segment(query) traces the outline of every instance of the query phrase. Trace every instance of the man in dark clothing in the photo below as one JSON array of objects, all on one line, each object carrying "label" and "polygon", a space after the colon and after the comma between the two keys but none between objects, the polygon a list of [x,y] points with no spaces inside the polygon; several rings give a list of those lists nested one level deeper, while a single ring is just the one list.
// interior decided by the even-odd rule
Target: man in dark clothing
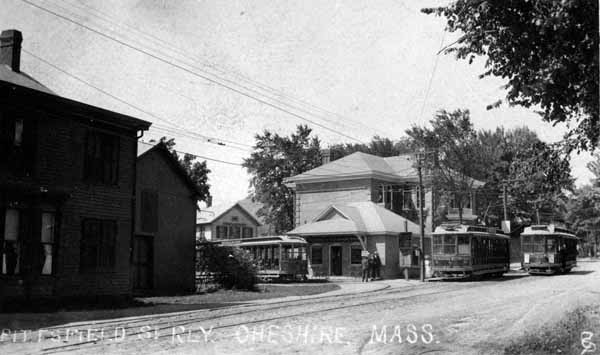
[{"label": "man in dark clothing", "polygon": [[374,273],[373,277],[379,280],[380,276],[381,260],[378,254],[378,252],[374,252],[373,259]]},{"label": "man in dark clothing", "polygon": [[369,262],[367,257],[363,256],[361,261],[362,273],[362,282],[368,282],[369,280]]},{"label": "man in dark clothing", "polygon": [[370,280],[372,281],[374,280],[375,268],[375,261],[374,256],[371,252],[368,257],[368,278],[372,279]]}]

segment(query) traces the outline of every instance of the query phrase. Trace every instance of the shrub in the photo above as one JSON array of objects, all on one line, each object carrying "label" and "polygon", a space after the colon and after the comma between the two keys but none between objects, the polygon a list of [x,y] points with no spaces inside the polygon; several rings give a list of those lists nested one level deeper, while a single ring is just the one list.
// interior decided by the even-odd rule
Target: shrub
[{"label": "shrub", "polygon": [[197,253],[196,268],[197,272],[214,273],[214,282],[226,289],[230,289],[255,290],[256,280],[256,268],[252,259],[247,252],[239,248],[228,246],[223,246],[207,243],[203,243],[197,246]]}]

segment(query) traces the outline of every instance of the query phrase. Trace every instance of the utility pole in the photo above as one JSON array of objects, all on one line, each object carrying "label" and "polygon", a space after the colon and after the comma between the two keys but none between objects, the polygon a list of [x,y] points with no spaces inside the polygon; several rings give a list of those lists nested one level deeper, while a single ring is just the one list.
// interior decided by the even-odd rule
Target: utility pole
[{"label": "utility pole", "polygon": [[423,195],[424,187],[423,189],[422,169],[421,156],[419,153],[417,156],[417,167],[418,177],[419,191],[418,195],[419,203],[419,209],[420,231],[420,254],[419,259],[420,277],[420,281],[424,282],[425,275],[424,252],[424,237],[425,233],[424,228],[424,215],[423,206],[424,200]]},{"label": "utility pole", "polygon": [[506,221],[508,219],[507,214],[507,186],[505,182],[503,185],[503,205],[504,217],[504,221]]}]

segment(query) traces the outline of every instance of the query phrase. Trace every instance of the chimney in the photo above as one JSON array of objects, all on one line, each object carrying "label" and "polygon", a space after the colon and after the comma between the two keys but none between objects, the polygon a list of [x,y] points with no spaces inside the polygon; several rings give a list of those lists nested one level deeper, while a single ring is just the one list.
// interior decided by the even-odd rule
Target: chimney
[{"label": "chimney", "polygon": [[20,31],[12,29],[14,30],[4,30],[0,35],[0,65],[7,65],[15,72],[20,72],[20,59],[21,51],[22,35]]},{"label": "chimney", "polygon": [[324,149],[321,150],[322,165],[324,165],[330,162],[331,160],[331,150],[328,148]]}]

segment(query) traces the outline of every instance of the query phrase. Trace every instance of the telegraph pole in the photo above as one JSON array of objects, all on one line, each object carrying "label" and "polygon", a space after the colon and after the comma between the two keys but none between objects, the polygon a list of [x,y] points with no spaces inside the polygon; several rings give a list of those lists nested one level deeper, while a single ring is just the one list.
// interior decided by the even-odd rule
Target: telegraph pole
[{"label": "telegraph pole", "polygon": [[504,217],[504,221],[508,220],[507,213],[507,186],[505,182],[503,185],[503,205]]},{"label": "telegraph pole", "polygon": [[424,218],[423,204],[424,202],[423,193],[424,187],[423,189],[422,169],[421,156],[419,153],[417,156],[417,168],[418,176],[419,192],[418,196],[419,202],[419,209],[420,231],[420,252],[419,259],[420,277],[420,281],[424,282],[425,275],[425,271],[424,256],[425,256],[424,249],[424,237],[425,233],[424,228]]}]

